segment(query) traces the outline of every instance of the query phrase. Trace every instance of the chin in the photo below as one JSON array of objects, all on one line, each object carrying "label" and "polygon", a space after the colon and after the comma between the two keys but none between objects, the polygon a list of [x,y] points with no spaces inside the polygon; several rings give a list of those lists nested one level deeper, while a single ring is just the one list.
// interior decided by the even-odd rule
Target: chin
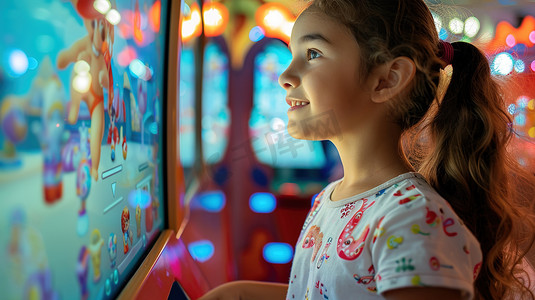
[{"label": "chin", "polygon": [[306,130],[301,126],[299,125],[302,124],[294,121],[289,121],[287,128],[287,130],[290,136],[296,139],[305,140],[316,141],[320,141],[329,139],[329,137],[326,137],[322,135],[322,133],[316,130]]}]

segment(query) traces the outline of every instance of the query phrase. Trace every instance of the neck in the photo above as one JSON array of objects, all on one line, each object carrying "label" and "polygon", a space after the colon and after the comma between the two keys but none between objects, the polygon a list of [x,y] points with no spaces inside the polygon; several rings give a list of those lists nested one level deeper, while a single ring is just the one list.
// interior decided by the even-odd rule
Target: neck
[{"label": "neck", "polygon": [[337,196],[332,200],[339,200],[366,191],[383,183],[399,175],[407,172],[414,171],[412,167],[403,154],[400,143],[401,131],[398,127],[393,124],[386,124],[372,130],[360,130],[354,133],[348,133],[331,140],[338,150],[342,163],[344,171],[344,177],[341,183],[337,186],[335,191]]}]

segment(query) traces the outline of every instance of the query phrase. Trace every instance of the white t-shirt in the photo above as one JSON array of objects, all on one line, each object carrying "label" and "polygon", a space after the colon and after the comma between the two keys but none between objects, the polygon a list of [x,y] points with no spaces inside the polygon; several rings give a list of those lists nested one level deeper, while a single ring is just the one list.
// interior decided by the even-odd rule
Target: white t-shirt
[{"label": "white t-shirt", "polygon": [[461,290],[473,297],[474,293],[473,284],[481,265],[482,255],[478,241],[462,222],[447,202],[417,173],[406,173],[364,193],[338,201],[331,201],[330,196],[335,186],[341,179],[330,184],[318,195],[304,225],[297,243],[290,277],[287,299],[380,299],[383,292],[403,287],[426,286],[451,288]]}]

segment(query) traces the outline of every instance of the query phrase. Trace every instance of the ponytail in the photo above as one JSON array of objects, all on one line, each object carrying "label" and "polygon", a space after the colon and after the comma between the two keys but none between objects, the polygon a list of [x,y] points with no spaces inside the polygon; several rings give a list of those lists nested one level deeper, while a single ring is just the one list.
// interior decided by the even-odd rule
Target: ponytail
[{"label": "ponytail", "polygon": [[[483,261],[480,273],[475,282],[476,298],[485,299],[500,299],[521,293],[525,296],[535,299],[533,294],[519,277],[517,268],[533,243],[535,223],[529,201],[522,202],[518,200],[531,200],[533,194],[520,193],[515,184],[532,182],[532,176],[519,168],[515,160],[510,158],[506,148],[512,136],[511,125],[512,121],[505,111],[505,105],[498,85],[491,76],[487,59],[474,45],[462,42],[451,43],[454,51],[453,58],[451,62],[453,73],[447,90],[427,128],[434,145],[422,162],[420,171],[434,188],[448,201],[459,216],[480,242],[483,257]],[[519,241],[524,241],[527,235],[527,242],[519,245]],[[533,192],[533,185],[527,185]]]}]

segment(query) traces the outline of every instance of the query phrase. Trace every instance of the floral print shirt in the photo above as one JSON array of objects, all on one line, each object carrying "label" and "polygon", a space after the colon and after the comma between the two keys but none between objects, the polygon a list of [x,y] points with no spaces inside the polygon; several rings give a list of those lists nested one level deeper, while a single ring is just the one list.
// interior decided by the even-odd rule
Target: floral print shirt
[{"label": "floral print shirt", "polygon": [[455,213],[448,203],[417,173],[406,173],[364,193],[338,201],[331,201],[330,194],[341,179],[330,184],[318,195],[304,225],[297,243],[290,277],[287,299],[380,299],[383,292],[399,288],[419,286],[438,287],[457,289],[472,297],[474,293],[473,284],[481,265],[482,255],[478,241]]}]

